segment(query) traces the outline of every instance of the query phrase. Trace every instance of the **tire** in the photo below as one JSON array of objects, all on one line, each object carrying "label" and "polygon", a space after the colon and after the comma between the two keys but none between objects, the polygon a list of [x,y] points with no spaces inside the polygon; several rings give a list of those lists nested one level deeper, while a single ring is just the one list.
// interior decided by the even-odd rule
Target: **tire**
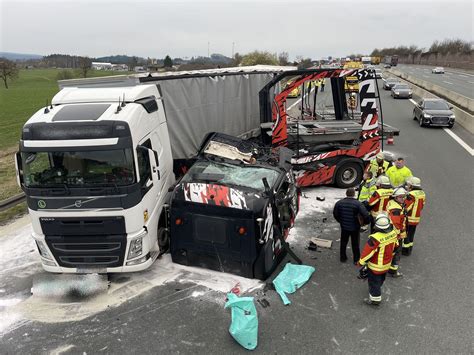
[{"label": "tire", "polygon": [[363,174],[363,170],[361,165],[355,162],[348,162],[343,164],[337,169],[335,177],[335,184],[340,188],[346,188],[354,186],[360,183],[362,179]]},{"label": "tire", "polygon": [[169,251],[170,247],[170,243],[169,232],[165,227],[162,226],[158,228],[158,236],[157,234],[158,244],[160,249],[160,253],[164,253]]},{"label": "tire", "polygon": [[424,127],[425,126],[421,117],[420,117],[419,121],[419,125],[420,127]]},{"label": "tire", "polygon": [[415,110],[413,112],[413,120],[417,120],[417,118]]}]

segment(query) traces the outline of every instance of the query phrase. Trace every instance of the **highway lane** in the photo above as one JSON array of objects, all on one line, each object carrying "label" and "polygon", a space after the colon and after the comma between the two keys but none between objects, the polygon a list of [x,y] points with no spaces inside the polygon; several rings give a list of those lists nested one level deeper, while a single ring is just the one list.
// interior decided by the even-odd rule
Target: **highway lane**
[{"label": "highway lane", "polygon": [[450,71],[449,68],[445,68],[445,74],[432,74],[431,69],[435,67],[424,66],[410,65],[399,64],[395,69],[396,69],[423,80],[430,82],[457,93],[474,100],[474,75],[470,73],[459,71]]},{"label": "highway lane", "polygon": [[[326,188],[306,189],[302,198],[305,208],[297,219],[295,240],[291,244],[305,264],[316,266],[316,271],[309,283],[289,297],[293,304],[284,307],[275,291],[257,291],[250,294],[258,299],[266,298],[271,306],[264,307],[257,303],[259,318],[259,344],[256,353],[297,354],[324,353],[472,353],[472,330],[474,286],[472,282],[473,228],[473,158],[443,130],[438,128],[422,129],[412,118],[412,105],[409,100],[393,100],[388,92],[381,92],[386,122],[401,129],[401,135],[395,138],[395,145],[385,147],[397,156],[404,156],[413,172],[422,179],[428,198],[427,206],[417,233],[413,256],[402,258],[401,269],[406,275],[401,279],[387,279],[384,288],[384,302],[379,308],[373,309],[363,304],[362,299],[367,296],[367,283],[356,279],[357,268],[350,264],[341,264],[338,259],[339,233],[331,215],[331,208],[314,198],[315,194],[324,195],[328,201],[334,190]],[[247,353],[229,336],[230,312],[223,309],[224,294],[189,283],[169,282],[125,302],[120,306],[76,322],[54,323],[28,322],[0,338],[3,353],[33,353],[63,350],[67,353],[122,353],[129,352],[144,353],[197,354]],[[333,247],[315,252],[306,250],[308,236],[317,236],[333,240]],[[77,301],[71,304],[71,311],[76,307]]]}]

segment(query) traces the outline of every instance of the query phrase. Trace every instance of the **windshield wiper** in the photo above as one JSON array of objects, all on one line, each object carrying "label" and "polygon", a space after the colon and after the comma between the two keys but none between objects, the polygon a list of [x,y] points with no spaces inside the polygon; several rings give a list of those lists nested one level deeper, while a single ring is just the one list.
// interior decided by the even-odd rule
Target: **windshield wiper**
[{"label": "windshield wiper", "polygon": [[64,189],[65,193],[65,194],[70,195],[70,191],[69,188],[66,183],[52,183],[48,184],[37,184],[29,186],[29,187],[34,188],[51,188],[60,187]]}]

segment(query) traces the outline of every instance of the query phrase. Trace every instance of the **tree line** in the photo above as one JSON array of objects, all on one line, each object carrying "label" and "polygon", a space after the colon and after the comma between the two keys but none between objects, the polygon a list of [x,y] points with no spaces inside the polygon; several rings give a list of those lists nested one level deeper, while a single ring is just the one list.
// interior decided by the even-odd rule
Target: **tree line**
[{"label": "tree line", "polygon": [[[444,55],[449,53],[454,54],[468,54],[472,53],[473,42],[463,40],[459,39],[447,39],[440,41],[436,40],[433,42],[427,52],[435,53],[439,53]],[[394,47],[389,47],[380,49],[376,48],[372,51],[371,56],[382,56],[391,55],[408,56],[410,55],[415,56],[420,54],[426,52],[426,48],[421,48],[415,45],[406,46],[404,45]]]}]

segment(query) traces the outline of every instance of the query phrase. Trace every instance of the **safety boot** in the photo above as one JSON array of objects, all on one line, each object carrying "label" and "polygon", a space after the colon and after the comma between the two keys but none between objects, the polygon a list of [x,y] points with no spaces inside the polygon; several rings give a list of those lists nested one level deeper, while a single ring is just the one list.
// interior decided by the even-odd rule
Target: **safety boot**
[{"label": "safety boot", "polygon": [[370,298],[365,298],[364,301],[365,304],[372,306],[379,306],[381,302],[382,301],[375,301],[368,299]]},{"label": "safety boot", "polygon": [[403,274],[397,270],[395,271],[389,271],[388,273],[391,277],[395,278],[399,278],[403,277]]}]

